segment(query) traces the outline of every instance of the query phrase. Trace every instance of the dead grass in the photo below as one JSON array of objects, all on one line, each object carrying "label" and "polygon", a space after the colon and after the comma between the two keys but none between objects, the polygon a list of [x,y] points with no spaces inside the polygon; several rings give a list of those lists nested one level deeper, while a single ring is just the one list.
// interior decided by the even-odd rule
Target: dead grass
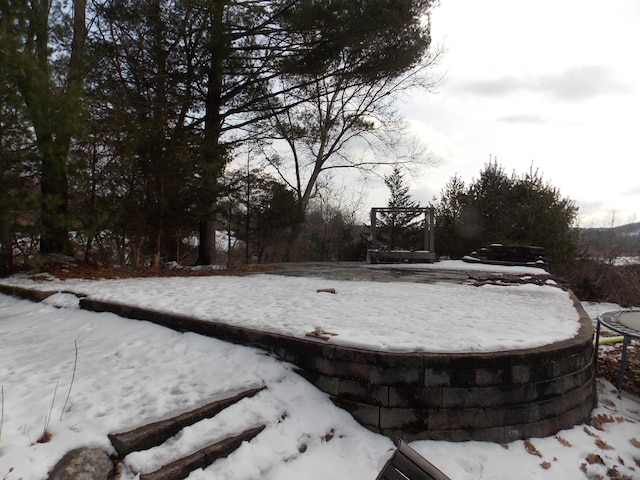
[{"label": "dead grass", "polygon": [[568,282],[572,291],[583,301],[606,302],[616,303],[624,307],[640,306],[640,265],[636,264],[630,265],[613,265],[608,263],[587,258],[574,261],[570,266],[565,266],[558,274]]},{"label": "dead grass", "polygon": [[[617,387],[619,379],[622,351],[622,343],[610,346],[599,348],[596,375],[598,377],[604,378]],[[629,344],[627,348],[627,355],[624,375],[623,390],[640,398],[640,343],[636,341]]]},{"label": "dead grass", "polygon": [[164,269],[150,268],[116,267],[92,266],[80,263],[51,263],[39,273],[32,275],[32,278],[39,279],[46,281],[50,275],[62,280],[77,278],[92,280],[161,277],[185,277],[231,275],[240,275],[265,271],[271,271],[277,268],[272,265],[246,265],[229,269],[207,269],[185,268]]}]

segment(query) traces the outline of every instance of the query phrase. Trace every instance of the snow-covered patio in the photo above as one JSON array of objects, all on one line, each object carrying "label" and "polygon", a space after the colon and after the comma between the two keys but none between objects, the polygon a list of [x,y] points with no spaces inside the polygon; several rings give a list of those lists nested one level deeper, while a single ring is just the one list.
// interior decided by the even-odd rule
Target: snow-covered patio
[{"label": "snow-covered patio", "polygon": [[[252,423],[267,423],[267,429],[228,458],[192,474],[189,478],[267,479],[308,478],[334,478],[373,479],[391,453],[392,441],[362,428],[345,412],[334,406],[326,396],[293,372],[292,368],[258,350],[140,322],[78,310],[78,297],[60,292],[40,304],[0,296],[0,376],[3,389],[3,424],[0,442],[0,474],[8,473],[7,478],[42,479],[63,453],[79,445],[111,449],[106,434],[180,412],[244,388],[266,385],[267,390],[238,404],[225,415],[182,432],[170,446],[131,457],[127,463],[149,470],[180,452],[211,441]],[[315,278],[295,278],[278,275],[106,280],[34,281],[26,277],[13,277],[1,283],[42,289],[72,291],[100,298],[209,319],[232,321],[242,325],[301,336],[319,325],[339,334],[329,341],[388,351],[487,351],[506,348],[524,348],[565,339],[576,333],[578,320],[567,293],[553,286],[521,285],[494,286],[386,284],[384,289],[373,282],[346,282]],[[519,478],[581,479],[615,470],[631,479],[638,475],[640,406],[626,399],[617,400],[609,384],[599,383],[599,406],[593,413],[598,422],[561,432],[555,437],[499,445],[480,442],[455,442],[415,441],[411,445],[451,477],[456,479],[511,478],[516,470]],[[435,303],[437,324],[455,329],[440,330],[413,325],[424,316],[426,302]],[[53,436],[49,443],[35,443],[46,423]],[[501,329],[480,321],[489,316],[500,322]],[[74,383],[70,386],[77,344],[78,362]],[[315,291],[327,287],[336,288],[335,295]],[[501,295],[500,306],[489,304],[494,295]],[[135,478],[129,471],[123,471],[120,479]],[[450,316],[452,307],[461,314]]]},{"label": "snow-covered patio", "polygon": [[[95,299],[240,326],[297,337],[301,337],[318,327],[338,334],[330,340],[335,345],[390,351],[443,352],[483,352],[532,348],[571,338],[579,330],[579,317],[569,293],[558,288],[551,279],[547,285],[526,284],[473,286],[469,283],[433,283],[352,281],[323,278],[265,274],[237,276],[220,275],[192,277],[134,278],[103,280],[70,279],[63,282],[54,278],[38,277],[36,281],[24,276],[11,277],[0,283],[59,293],[49,298],[46,303],[62,306],[78,301],[70,292]],[[525,278],[546,272],[538,268],[481,266],[456,261],[400,266],[407,271],[450,269],[466,271],[518,274]],[[335,289],[336,295],[316,292],[327,287]],[[385,268],[379,265],[367,267],[373,269]]]}]

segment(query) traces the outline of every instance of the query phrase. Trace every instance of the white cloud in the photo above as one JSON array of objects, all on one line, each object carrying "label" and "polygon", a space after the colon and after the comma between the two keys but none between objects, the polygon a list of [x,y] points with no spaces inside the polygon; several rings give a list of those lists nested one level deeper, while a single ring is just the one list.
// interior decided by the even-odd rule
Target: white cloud
[{"label": "white cloud", "polygon": [[534,76],[510,75],[487,79],[473,79],[461,82],[454,86],[454,91],[493,98],[521,94],[545,95],[554,100],[579,102],[602,95],[622,95],[632,92],[633,88],[628,84],[615,78],[614,73],[610,67],[599,65],[572,66],[560,72],[546,73]]},{"label": "white cloud", "polygon": [[515,2],[507,0],[458,0],[440,3],[432,18],[434,41],[443,43],[447,51],[439,66],[438,73],[447,72],[437,94],[418,94],[404,110],[414,126],[420,126],[427,142],[440,159],[437,166],[415,182],[415,192],[439,192],[448,179],[457,174],[467,182],[477,176],[490,155],[495,155],[507,171],[525,172],[534,164],[561,193],[577,202],[585,219],[607,219],[614,210],[620,219],[635,216],[640,202],[628,192],[637,193],[640,174],[640,144],[636,139],[640,116],[640,64],[637,60],[637,47],[640,43],[640,4],[633,0],[620,0],[605,5],[594,0],[544,0]]},{"label": "white cloud", "polygon": [[502,123],[513,124],[519,124],[542,125],[548,123],[543,116],[535,114],[516,114],[514,115],[509,115],[498,118],[497,121]]}]

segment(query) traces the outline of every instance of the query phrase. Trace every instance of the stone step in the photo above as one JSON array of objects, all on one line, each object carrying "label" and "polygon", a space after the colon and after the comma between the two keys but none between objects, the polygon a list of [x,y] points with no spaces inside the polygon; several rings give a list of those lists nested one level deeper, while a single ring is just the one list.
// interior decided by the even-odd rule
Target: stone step
[{"label": "stone step", "polygon": [[188,476],[193,470],[206,468],[220,458],[226,457],[233,452],[245,441],[249,441],[259,434],[266,427],[263,425],[258,427],[249,429],[235,436],[229,437],[206,447],[186,457],[182,458],[163,466],[154,472],[140,475],[140,480],[182,480]]},{"label": "stone step", "polygon": [[255,395],[267,387],[263,386],[247,390],[230,397],[216,401],[172,418],[151,423],[126,432],[109,434],[108,437],[118,454],[118,458],[122,459],[131,452],[145,450],[160,445],[186,427],[194,424],[204,419],[213,417],[226,408],[241,400]]}]

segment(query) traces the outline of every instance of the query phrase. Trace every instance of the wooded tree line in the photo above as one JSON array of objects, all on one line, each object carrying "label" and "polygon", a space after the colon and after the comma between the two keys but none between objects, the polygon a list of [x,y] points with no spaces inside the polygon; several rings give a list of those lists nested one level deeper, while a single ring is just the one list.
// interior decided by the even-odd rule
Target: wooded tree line
[{"label": "wooded tree line", "polygon": [[[434,208],[435,222],[435,251],[438,257],[460,258],[491,244],[539,246],[544,248],[549,265],[556,273],[566,273],[578,256],[578,231],[575,225],[578,209],[573,201],[561,195],[558,189],[544,179],[541,173],[533,169],[521,175],[514,172],[509,176],[495,159],[485,164],[478,177],[467,184],[458,175],[452,176],[430,206]],[[424,246],[424,221],[421,215],[409,212],[392,212],[381,215],[379,236],[389,249],[419,250]],[[384,179],[389,191],[388,207],[413,209],[420,206],[411,196],[402,169],[396,165]]]},{"label": "wooded tree line", "polygon": [[[223,219],[236,238],[255,238],[258,247],[246,256],[263,256],[269,239],[285,233],[290,244],[300,236],[319,181],[329,169],[365,168],[394,158],[354,157],[347,147],[356,139],[391,147],[396,140],[393,102],[407,88],[429,85],[422,73],[438,56],[431,49],[429,15],[433,0],[97,0],[0,0],[0,240],[5,266],[16,250],[68,255],[83,252],[88,260],[95,254],[121,264],[152,265],[179,259],[186,240],[197,238],[199,265],[214,262],[216,230]],[[243,148],[268,166],[269,172],[248,168],[242,180],[226,168]]]},{"label": "wooded tree line", "polygon": [[436,249],[438,254],[458,258],[492,243],[539,246],[544,248],[551,267],[558,272],[575,260],[578,246],[578,234],[575,223],[579,209],[572,200],[561,195],[558,189],[544,179],[541,173],[533,169],[521,175],[514,173],[508,175],[497,161],[490,162],[484,166],[479,176],[468,185],[458,176],[452,177],[445,186],[435,204],[436,228]]}]

